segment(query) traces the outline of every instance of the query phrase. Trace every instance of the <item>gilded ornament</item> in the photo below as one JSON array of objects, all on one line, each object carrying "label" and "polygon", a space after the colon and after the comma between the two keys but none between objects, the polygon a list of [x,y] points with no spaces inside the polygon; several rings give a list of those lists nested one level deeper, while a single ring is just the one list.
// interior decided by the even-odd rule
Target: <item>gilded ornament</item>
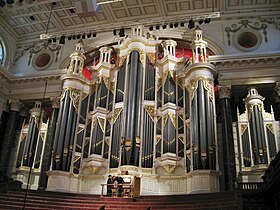
[{"label": "gilded ornament", "polygon": [[264,118],[267,119],[273,119],[273,117],[271,113],[269,113],[265,112],[264,114]]},{"label": "gilded ornament", "polygon": [[155,110],[154,106],[150,106],[146,105],[145,107],[144,105],[144,108],[147,112],[151,119],[154,121],[154,114]]},{"label": "gilded ornament", "polygon": [[145,62],[145,52],[142,50],[138,48],[133,48],[129,50],[128,53],[128,59],[129,61],[129,57],[131,53],[131,52],[135,50],[139,52],[140,56],[140,61],[144,66]]},{"label": "gilded ornament", "polygon": [[105,130],[106,124],[105,121],[106,123],[105,119],[106,118],[98,117],[97,116],[98,123],[100,127],[104,134]]},{"label": "gilded ornament", "polygon": [[164,94],[168,96],[169,97],[175,94],[175,92],[173,91],[169,93],[170,92],[164,91]]},{"label": "gilded ornament", "polygon": [[108,146],[110,143],[110,138],[111,137],[107,136],[105,138],[105,142]]},{"label": "gilded ornament", "polygon": [[145,173],[152,173],[152,169],[148,168],[142,168],[142,172]]},{"label": "gilded ornament", "polygon": [[63,153],[65,155],[69,154],[68,153],[68,148],[64,148]]},{"label": "gilded ornament", "polygon": [[121,67],[122,66],[124,61],[125,61],[127,56],[125,54],[123,57],[122,55],[119,59],[119,62],[118,67]]},{"label": "gilded ornament", "polygon": [[157,90],[158,90],[162,87],[163,83],[163,79],[162,78],[158,78],[157,83]]},{"label": "gilded ornament", "polygon": [[74,158],[74,163],[75,163],[82,158],[81,157],[80,155],[75,155]]},{"label": "gilded ornament", "polygon": [[22,133],[21,136],[20,142],[24,141],[26,139],[27,133]]},{"label": "gilded ornament", "polygon": [[161,137],[159,136],[157,136],[156,139],[156,144],[157,144],[161,141]]},{"label": "gilded ornament", "polygon": [[70,97],[72,101],[73,105],[77,112],[78,109],[80,98],[82,91],[79,89],[74,88],[70,88]]},{"label": "gilded ornament", "polygon": [[207,156],[207,153],[205,149],[204,148],[201,152],[201,158],[202,160],[206,160]]},{"label": "gilded ornament", "polygon": [[45,132],[40,132],[40,136],[43,141],[44,141],[45,137],[46,132],[45,134]]},{"label": "gilded ornament", "polygon": [[156,57],[155,53],[147,52],[147,55],[149,59],[153,66],[155,66],[156,62],[155,56]]},{"label": "gilded ornament", "polygon": [[248,125],[246,124],[241,124],[240,127],[240,129],[241,134],[242,136],[248,127]]},{"label": "gilded ornament", "polygon": [[114,124],[116,120],[119,116],[123,108],[122,107],[120,108],[116,108],[114,111],[114,115],[110,122],[112,124]]},{"label": "gilded ornament", "polygon": [[132,141],[131,139],[127,138],[124,143],[125,150],[128,151],[131,149]]},{"label": "gilded ornament", "polygon": [[173,166],[175,165],[171,165],[167,164],[169,165],[164,165],[163,167],[165,171],[169,174],[170,174],[175,170],[176,166],[177,165]]},{"label": "gilded ornament", "polygon": [[136,147],[139,148],[140,148],[141,140],[140,136],[137,136],[135,140],[136,144]]},{"label": "gilded ornament", "polygon": [[194,97],[194,93],[197,89],[198,87],[198,83],[201,79],[203,81],[203,85],[206,91],[208,92],[209,96],[209,97],[213,104],[214,98],[213,83],[212,79],[204,77],[201,76],[191,80],[189,84],[190,96],[190,97],[192,101]]},{"label": "gilded ornament", "polygon": [[93,174],[94,174],[98,173],[99,169],[99,167],[90,166],[89,168],[88,166],[89,171]]},{"label": "gilded ornament", "polygon": [[163,122],[162,120],[163,126],[164,127],[165,127],[168,119],[168,114],[165,114],[163,117]]},{"label": "gilded ornament", "polygon": [[197,144],[193,144],[193,150],[196,155],[198,152],[198,145]]},{"label": "gilded ornament", "polygon": [[177,126],[176,119],[176,115],[171,113],[168,114],[174,127],[176,128]]},{"label": "gilded ornament", "polygon": [[106,77],[103,76],[102,78],[105,85],[108,91],[109,89],[110,91],[110,85],[109,87],[110,84],[109,79],[110,78]]},{"label": "gilded ornament", "polygon": [[266,128],[271,131],[271,133],[275,134],[274,125],[271,123],[267,124],[266,123]]},{"label": "gilded ornament", "polygon": [[184,138],[182,137],[177,138],[181,141],[181,143],[185,144],[184,143]]},{"label": "gilded ornament", "polygon": [[114,92],[116,83],[113,81],[112,81],[110,86],[110,90],[113,94]]}]

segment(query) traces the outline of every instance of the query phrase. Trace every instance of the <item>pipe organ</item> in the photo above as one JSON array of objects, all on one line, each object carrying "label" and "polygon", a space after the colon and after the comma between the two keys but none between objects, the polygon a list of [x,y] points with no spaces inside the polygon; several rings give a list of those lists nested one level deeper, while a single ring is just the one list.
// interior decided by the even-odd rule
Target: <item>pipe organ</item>
[{"label": "pipe organ", "polygon": [[250,87],[248,90],[248,95],[244,100],[246,109],[245,113],[239,113],[239,109],[237,112],[238,118],[237,126],[238,130],[238,140],[237,140],[241,163],[239,169],[242,175],[241,178],[244,180],[248,179],[248,175],[254,171],[259,181],[261,181],[262,172],[265,171],[268,165],[277,153],[278,149],[277,137],[276,132],[277,131],[274,117],[273,113],[273,109],[271,106],[271,113],[265,112],[263,101],[266,99],[260,95],[255,87]]},{"label": "pipe organ", "polygon": [[[70,56],[70,64],[66,74],[61,77],[62,87],[59,112],[57,118],[52,151],[52,161],[48,173],[48,190],[54,190],[76,192],[100,193],[100,184],[104,183],[108,174],[118,175],[122,171],[128,171],[133,176],[141,177],[141,194],[151,194],[172,193],[177,194],[188,193],[215,192],[219,191],[219,178],[221,174],[218,158],[216,111],[214,85],[215,66],[208,61],[207,48],[207,42],[202,39],[202,32],[199,28],[195,29],[190,51],[192,57],[185,57],[185,53],[178,55],[176,49],[177,41],[169,39],[160,40],[149,34],[143,35],[143,27],[133,27],[131,36],[124,38],[116,45],[99,48],[99,59],[87,67],[93,76],[90,80],[83,76],[85,56],[84,51],[84,43],[80,40],[76,45],[76,49]],[[245,100],[247,111],[246,121],[241,121],[245,118],[241,114],[238,121],[239,139],[239,146],[241,157],[241,172],[244,168],[268,163],[278,150],[277,146],[273,120],[268,120],[262,106],[262,99],[253,88]],[[22,165],[28,166],[28,148],[21,143],[19,151],[18,168]],[[35,121],[31,119],[27,136],[32,132],[32,136],[37,135],[35,128]],[[26,143],[27,137],[21,140]],[[26,135],[24,129],[21,136]],[[162,46],[163,52],[159,52]],[[172,189],[165,186],[173,186]]]}]

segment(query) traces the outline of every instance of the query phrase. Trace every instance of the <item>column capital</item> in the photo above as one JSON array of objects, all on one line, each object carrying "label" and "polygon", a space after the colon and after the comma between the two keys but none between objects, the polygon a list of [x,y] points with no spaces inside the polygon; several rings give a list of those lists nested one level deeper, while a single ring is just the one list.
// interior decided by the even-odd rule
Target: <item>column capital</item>
[{"label": "column capital", "polygon": [[29,108],[23,105],[20,110],[19,116],[20,115],[24,117],[27,117],[29,113]]},{"label": "column capital", "polygon": [[275,85],[274,89],[277,96],[280,97],[280,82],[276,82]]},{"label": "column capital", "polygon": [[228,85],[224,86],[220,86],[218,87],[219,99],[228,98],[232,97],[231,96],[231,85]]},{"label": "column capital", "polygon": [[12,111],[14,111],[19,112],[21,108],[22,104],[23,103],[18,100],[11,99],[10,101],[9,99],[10,109]]},{"label": "column capital", "polygon": [[58,96],[56,97],[50,97],[50,101],[52,102],[52,108],[60,108],[60,97]]},{"label": "column capital", "polygon": [[5,101],[3,102],[2,111],[9,112],[9,102],[7,101]]}]

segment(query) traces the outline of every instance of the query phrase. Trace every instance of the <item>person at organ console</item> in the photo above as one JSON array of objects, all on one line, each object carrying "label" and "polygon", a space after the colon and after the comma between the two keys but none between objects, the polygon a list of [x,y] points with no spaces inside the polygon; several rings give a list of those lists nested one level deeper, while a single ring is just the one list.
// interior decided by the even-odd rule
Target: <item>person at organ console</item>
[{"label": "person at organ console", "polygon": [[112,185],[114,182],[112,176],[113,175],[109,175],[107,181],[107,196],[111,196],[110,197],[112,196],[112,191],[113,185]]},{"label": "person at organ console", "polygon": [[120,197],[122,196],[123,188],[124,181],[122,177],[120,177],[120,176],[116,178],[118,184],[117,191],[117,196]]}]

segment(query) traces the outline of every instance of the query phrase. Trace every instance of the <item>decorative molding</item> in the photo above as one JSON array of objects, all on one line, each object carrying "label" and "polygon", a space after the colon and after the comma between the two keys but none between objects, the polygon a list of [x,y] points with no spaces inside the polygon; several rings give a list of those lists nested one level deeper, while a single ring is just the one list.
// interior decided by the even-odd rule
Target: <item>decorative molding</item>
[{"label": "decorative molding", "polygon": [[20,111],[22,104],[23,106],[22,102],[21,102],[18,100],[10,100],[9,102],[10,106],[10,110],[13,111],[19,112]]},{"label": "decorative molding", "polygon": [[219,93],[219,97],[220,99],[229,98],[231,97],[231,86],[229,85],[227,86],[219,86],[218,93]]}]

